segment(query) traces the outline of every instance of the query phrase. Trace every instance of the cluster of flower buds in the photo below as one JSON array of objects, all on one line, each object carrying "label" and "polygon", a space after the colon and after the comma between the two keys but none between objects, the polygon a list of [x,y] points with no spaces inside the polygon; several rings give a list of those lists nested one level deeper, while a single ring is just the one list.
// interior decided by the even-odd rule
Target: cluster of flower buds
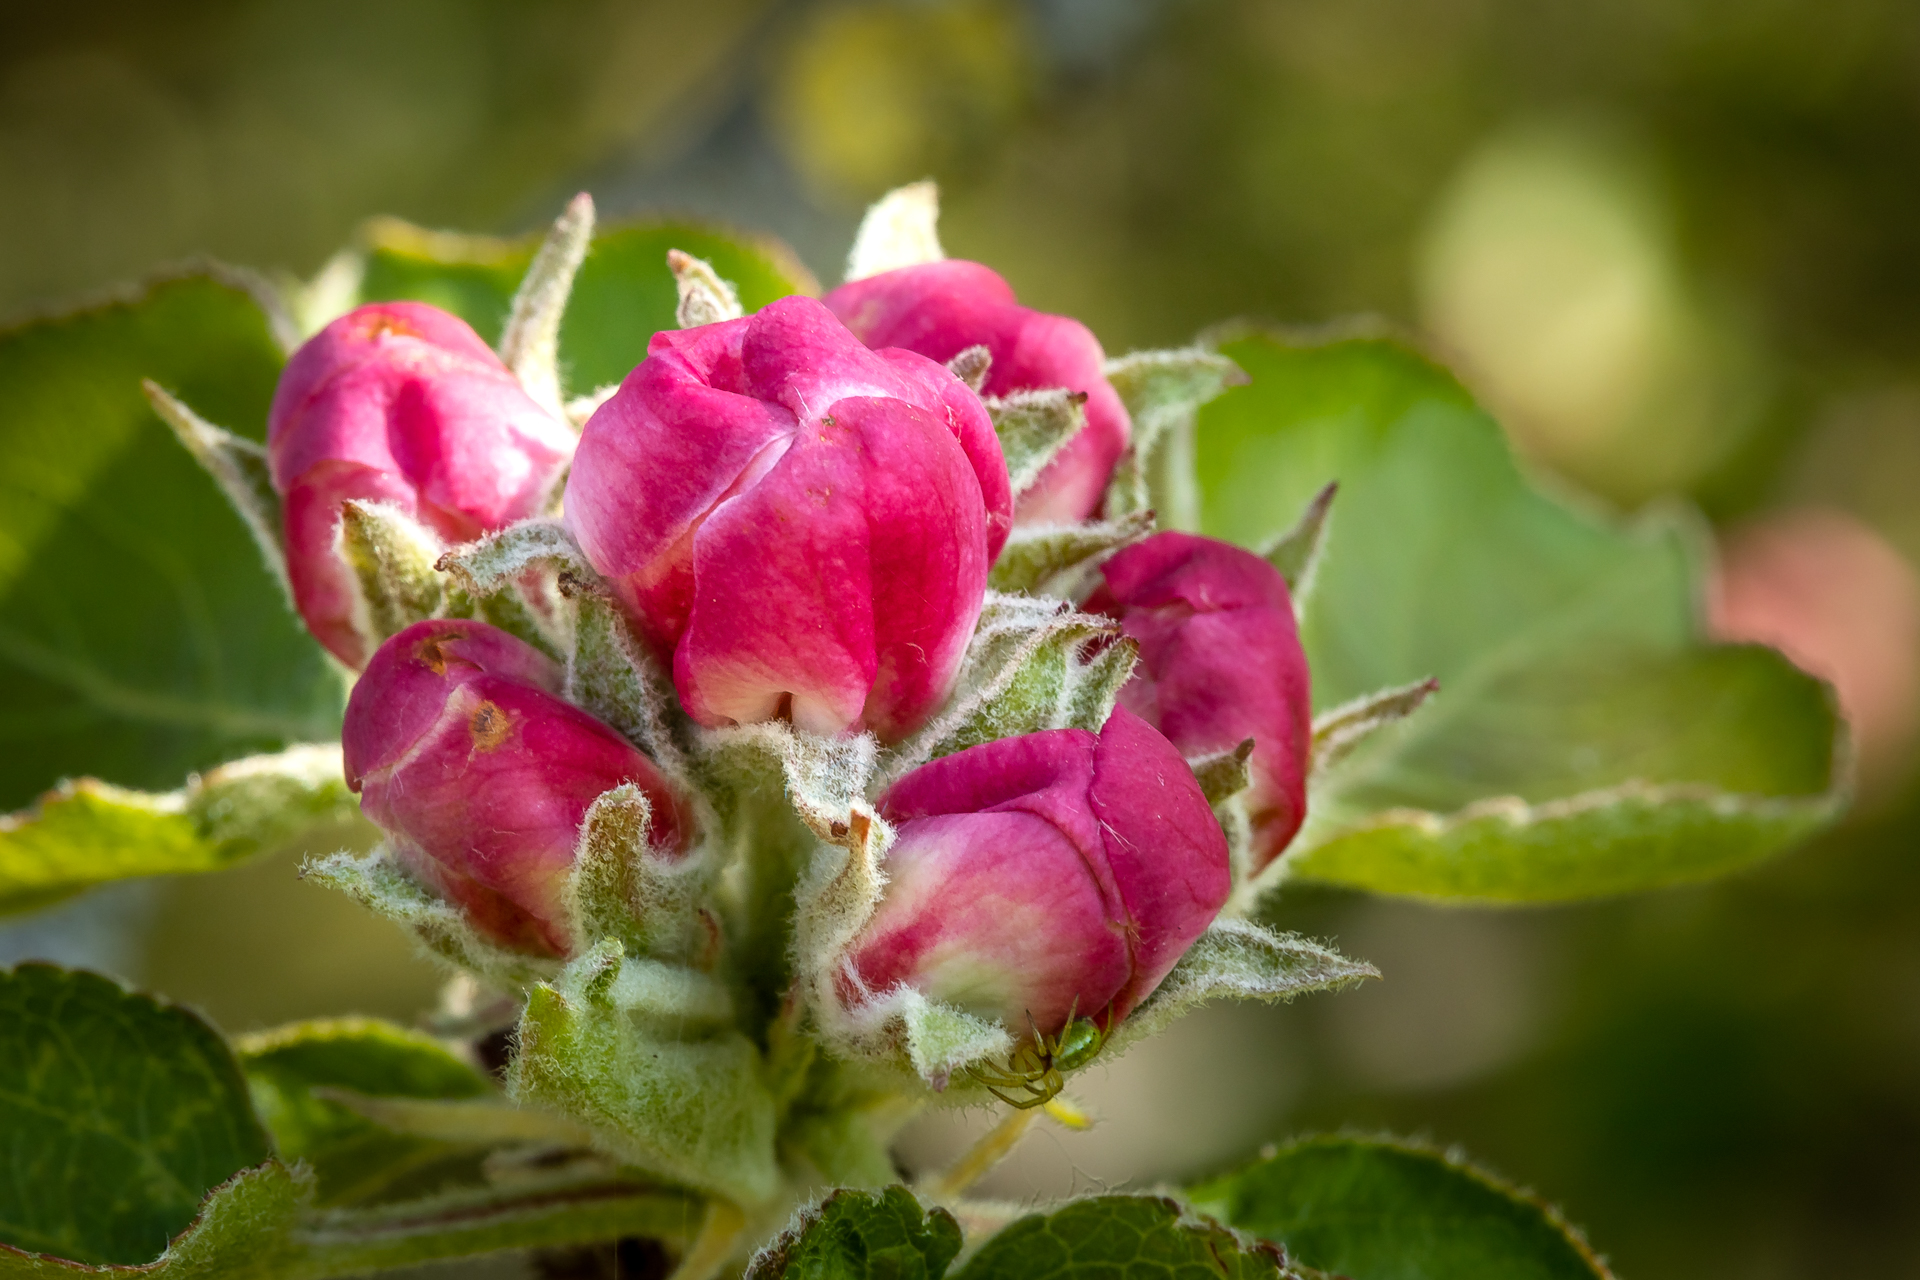
[{"label": "cluster of flower buds", "polygon": [[[371,649],[339,543],[344,502],[389,503],[451,545],[550,513],[564,473],[563,523],[640,655],[670,683],[685,742],[706,730],[784,720],[799,734],[900,745],[951,704],[986,599],[990,571],[1015,525],[1062,525],[1098,517],[1131,428],[1095,337],[1076,321],[1023,308],[1002,279],[977,263],[934,260],[851,281],[820,301],[793,295],[750,315],[655,334],[642,361],[574,437],[457,318],[418,303],[367,306],[331,323],[293,357],[273,404],[269,446],[295,600],[316,637],[361,674],[343,732],[348,780],[410,874],[497,946],[531,956],[578,956],[587,945],[566,899],[588,809],[609,789],[628,784],[647,798],[650,854],[672,862],[704,841],[687,781],[566,697],[563,667],[537,648],[481,621],[427,617]],[[1113,620],[1105,644],[1137,646],[1138,666],[1105,720],[981,740],[910,769],[867,801],[890,833],[877,904],[841,944],[828,986],[847,1010],[907,990],[1047,1043],[1081,1018],[1108,1030],[1150,994],[1229,900],[1235,875],[1227,837],[1190,765],[1252,742],[1247,806],[1255,867],[1277,858],[1301,823],[1310,734],[1308,680],[1285,581],[1264,559],[1217,541],[1163,532],[1111,555],[1085,611]],[[1016,500],[990,408],[997,397],[1067,390],[1086,420]]]}]

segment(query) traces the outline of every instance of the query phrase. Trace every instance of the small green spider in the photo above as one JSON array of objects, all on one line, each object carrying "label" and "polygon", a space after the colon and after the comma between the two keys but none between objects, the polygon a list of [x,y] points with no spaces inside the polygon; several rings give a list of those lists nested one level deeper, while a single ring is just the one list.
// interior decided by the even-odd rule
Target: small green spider
[{"label": "small green spider", "polygon": [[1040,1032],[1029,1014],[1032,1036],[1009,1054],[1004,1068],[992,1063],[969,1066],[966,1073],[1007,1104],[1021,1111],[1047,1104],[1064,1089],[1063,1072],[1077,1069],[1090,1063],[1103,1046],[1110,1030],[1090,1019],[1080,1019],[1070,1010],[1067,1022],[1059,1034],[1051,1038]]}]

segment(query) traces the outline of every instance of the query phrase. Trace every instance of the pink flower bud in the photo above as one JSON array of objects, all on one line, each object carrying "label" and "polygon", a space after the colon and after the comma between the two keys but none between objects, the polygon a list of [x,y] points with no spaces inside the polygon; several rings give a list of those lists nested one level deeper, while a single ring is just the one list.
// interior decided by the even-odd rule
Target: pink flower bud
[{"label": "pink flower bud", "polygon": [[1116,709],[1099,735],[1072,728],[995,740],[934,761],[910,773],[881,797],[881,813],[899,828],[885,865],[890,880],[876,914],[850,946],[839,976],[842,998],[855,1005],[903,984],[977,1014],[998,1017],[1018,1038],[1032,1027],[1053,1036],[1075,1015],[1109,1027],[1150,994],[1225,903],[1231,889],[1227,843],[1184,760],[1160,734],[1124,709]]},{"label": "pink flower bud", "polygon": [[654,335],[648,357],[586,425],[565,494],[565,519],[592,564],[606,577],[641,631],[670,662],[682,702],[695,719],[711,727],[790,715],[794,724],[823,734],[864,727],[889,740],[910,731],[945,700],[982,605],[987,570],[1011,526],[1008,478],[992,426],[977,398],[942,366],[908,351],[868,351],[814,299],[789,296],[751,317]]},{"label": "pink flower bud", "polygon": [[1140,665],[1119,696],[1121,704],[1157,727],[1188,759],[1229,750],[1252,737],[1251,784],[1245,796],[1252,827],[1255,870],[1283,852],[1303,822],[1312,728],[1309,669],[1298,635],[1289,591],[1280,573],[1263,558],[1226,542],[1177,532],[1161,532],[1116,554],[1101,567],[1106,582],[1083,607],[1120,619],[1125,634],[1140,643]]},{"label": "pink flower bud", "polygon": [[1086,426],[1060,451],[1020,499],[1015,515],[1019,524],[1076,523],[1098,514],[1112,470],[1129,442],[1130,416],[1103,373],[1104,355],[1097,338],[1080,322],[1019,306],[1011,287],[995,272],[979,263],[950,259],[895,270],[848,283],[830,292],[823,301],[869,346],[905,348],[944,363],[971,346],[986,345],[992,357],[983,393],[1003,397],[1018,391],[1060,388],[1086,393]]},{"label": "pink flower bud", "polygon": [[410,301],[365,306],[335,320],[294,353],[282,375],[269,414],[268,447],[274,486],[284,499],[288,570],[296,603],[313,634],[344,663],[359,668],[372,648],[355,626],[353,573],[333,550],[342,502],[357,499],[394,504],[450,542],[468,541],[539,511],[573,449],[572,432],[527,395],[513,375],[465,322],[434,307]]},{"label": "pink flower bud", "polygon": [[572,949],[562,900],[585,812],[600,794],[625,782],[639,786],[651,802],[650,845],[665,857],[683,851],[691,824],[684,805],[653,764],[616,731],[559,697],[561,671],[550,659],[519,639],[481,622],[433,619],[410,626],[381,645],[351,694],[342,733],[347,784],[362,795],[362,809],[416,874],[466,911],[474,927],[505,946],[530,953],[564,955]]}]

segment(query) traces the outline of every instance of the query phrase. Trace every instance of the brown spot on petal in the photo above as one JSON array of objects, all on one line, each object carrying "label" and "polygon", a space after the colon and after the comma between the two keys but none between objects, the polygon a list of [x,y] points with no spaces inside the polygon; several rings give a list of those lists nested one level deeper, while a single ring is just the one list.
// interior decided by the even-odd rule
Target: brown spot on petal
[{"label": "brown spot on petal", "polygon": [[469,727],[474,749],[478,751],[490,751],[500,746],[511,734],[512,724],[508,713],[494,703],[488,701],[481,703],[470,718]]},{"label": "brown spot on petal", "polygon": [[358,327],[358,335],[369,340],[387,336],[408,337],[424,337],[419,330],[401,319],[390,314],[376,314],[367,317]]},{"label": "brown spot on petal", "polygon": [[425,663],[437,675],[445,675],[447,663],[446,655],[441,648],[438,638],[429,638],[422,641],[416,648],[414,654],[415,658]]}]

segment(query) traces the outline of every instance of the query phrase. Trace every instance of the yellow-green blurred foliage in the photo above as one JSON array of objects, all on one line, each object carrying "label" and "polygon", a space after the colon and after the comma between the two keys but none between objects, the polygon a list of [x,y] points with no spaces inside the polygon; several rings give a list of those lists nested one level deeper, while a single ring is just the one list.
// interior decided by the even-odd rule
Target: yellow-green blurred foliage
[{"label": "yellow-green blurred foliage", "polygon": [[[1365,311],[1420,330],[1499,412],[1541,473],[1621,508],[1682,492],[1733,534],[1730,572],[1752,570],[1749,613],[1834,674],[1886,747],[1864,815],[1830,838],[1739,881],[1629,902],[1503,915],[1290,894],[1281,917],[1381,964],[1386,982],[1285,1010],[1222,1010],[1093,1073],[1083,1090],[1109,1123],[1086,1136],[1042,1132],[993,1187],[1011,1196],[1194,1173],[1298,1128],[1383,1125],[1458,1143],[1556,1200],[1637,1280],[1920,1275],[1920,810],[1910,772],[1912,709],[1856,703],[1917,696],[1913,565],[1920,551],[1920,7],[1906,0],[727,0],[720,1],[124,2],[10,9],[0,19],[0,313],[40,307],[192,252],[309,273],[370,213],[480,231],[524,231],[585,185],[611,215],[661,201],[784,234],[832,281],[862,201],[900,180],[940,179],[947,250],[997,265],[1033,304],[1083,316],[1113,349],[1183,343],[1206,324],[1245,314],[1310,325]],[[434,977],[384,925],[294,879],[291,855],[164,891],[140,976],[239,1027],[310,1012],[420,1009]],[[945,1121],[914,1132],[905,1156],[928,1161],[959,1140]]]},{"label": "yellow-green blurred foliage", "polygon": [[963,171],[1004,137],[1030,92],[1034,61],[1018,11],[1006,4],[970,1],[950,4],[844,4],[822,8],[807,16],[779,54],[767,97],[768,110],[782,143],[812,194],[837,206],[869,199],[925,173]]}]

